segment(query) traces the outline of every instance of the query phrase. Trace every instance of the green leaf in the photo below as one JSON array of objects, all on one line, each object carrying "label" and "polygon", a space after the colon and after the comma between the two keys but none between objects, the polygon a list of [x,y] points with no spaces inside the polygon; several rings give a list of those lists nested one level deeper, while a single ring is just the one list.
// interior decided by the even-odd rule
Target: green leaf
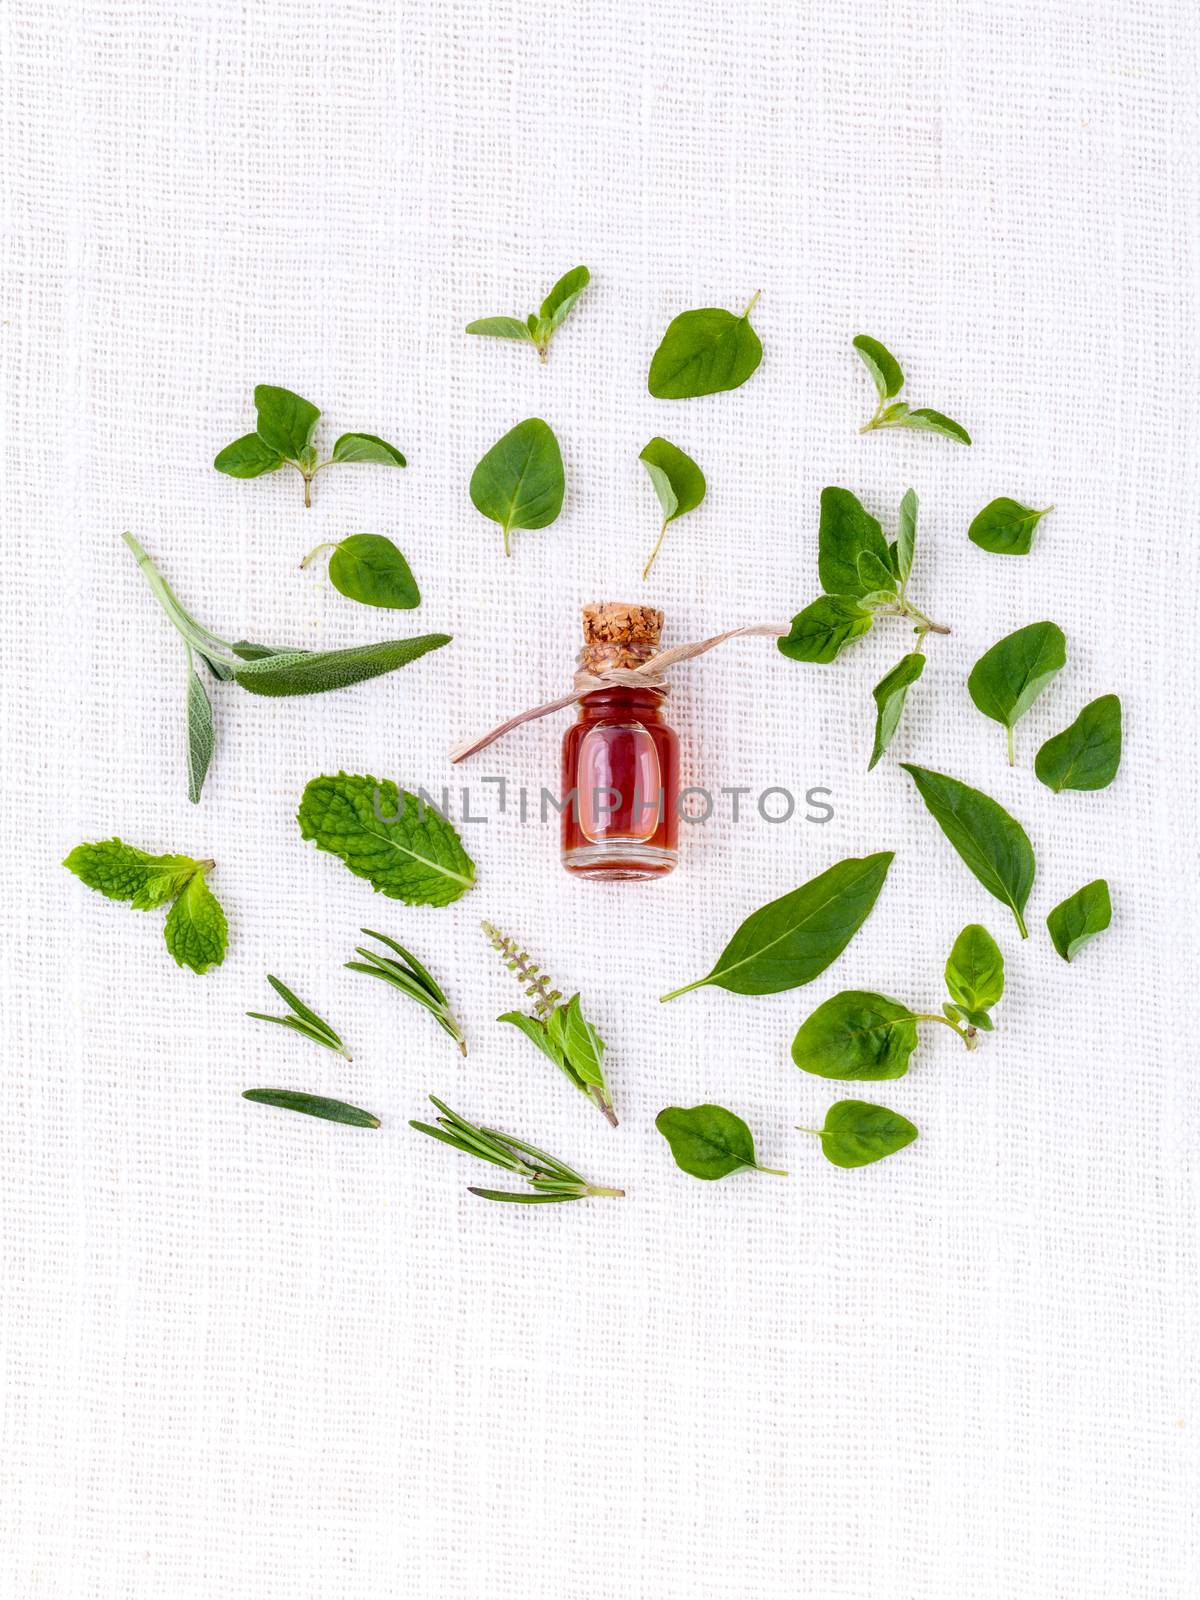
[{"label": "green leaf", "polygon": [[234,478],[249,479],[280,469],[285,463],[283,455],[271,447],[254,432],[239,438],[219,452],[214,461],[215,469]]},{"label": "green leaf", "polygon": [[363,604],[386,609],[412,609],[420,604],[419,589],[404,555],[391,540],[376,534],[355,534],[342,539],[334,548],[329,565],[329,578],[334,587],[346,597]]},{"label": "green leaf", "polygon": [[831,663],[846,645],[869,631],[873,622],[872,614],[862,606],[856,598],[846,595],[822,595],[793,618],[789,634],[776,640],[779,651],[791,660],[823,664]]},{"label": "green leaf", "polygon": [[903,590],[911,571],[915,547],[918,500],[914,490],[909,488],[901,499],[899,526],[895,548],[895,569]]},{"label": "green leaf", "polygon": [[304,450],[311,445],[312,437],[320,412],[310,402],[283,388],[267,385],[257,385],[254,392],[257,419],[256,432],[266,446],[288,459],[298,462]]},{"label": "green leaf", "polygon": [[1022,939],[1029,935],[1022,915],[1035,877],[1035,860],[1030,842],[1022,826],[991,797],[949,776],[906,763],[900,763],[914,781],[925,804],[964,863],[991,895],[1012,908]]},{"label": "green leaf", "polygon": [[246,662],[234,675],[240,685],[254,694],[276,697],[312,694],[354,685],[400,668],[451,642],[451,635],[429,634],[406,639],[392,640],[330,652],[297,652],[276,654]]},{"label": "green leaf", "polygon": [[577,266],[560,278],[547,295],[540,308],[540,319],[548,323],[550,332],[556,331],[569,314],[590,279],[589,270],[584,266]]},{"label": "green leaf", "polygon": [[510,1191],[496,1191],[468,1185],[468,1193],[490,1201],[526,1204],[545,1204],[569,1202],[584,1197],[576,1193],[555,1192],[528,1194]]},{"label": "green leaf", "polygon": [[860,334],[855,337],[852,342],[871,375],[874,382],[881,402],[898,394],[904,383],[904,377],[898,362],[881,343],[869,336]]},{"label": "green leaf", "polygon": [[562,1071],[567,1071],[565,1054],[550,1036],[546,1024],[537,1017],[514,1011],[499,1016],[496,1021],[508,1023],[516,1027],[549,1059]]},{"label": "green leaf", "polygon": [[871,911],[886,878],[894,853],[882,852],[862,858],[846,858],[803,885],[755,911],[741,925],[708,975],[661,997],[663,1001],[710,983],[735,993],[757,995],[780,992],[807,983],[824,971],[841,953]]},{"label": "green leaf", "polygon": [[452,825],[430,805],[422,806],[415,795],[398,789],[393,781],[343,773],[313,778],[305,788],[298,815],[302,837],[340,858],[352,873],[368,880],[377,891],[408,904],[448,905],[474,886],[474,867]]},{"label": "green leaf", "polygon": [[751,1130],[741,1118],[720,1106],[705,1103],[690,1108],[666,1107],[655,1118],[656,1126],[667,1140],[676,1163],[683,1171],[703,1180],[717,1180],[739,1170],[751,1169],[785,1175],[774,1169],[761,1168],[757,1165]]},{"label": "green leaf", "polygon": [[1028,553],[1031,548],[1035,529],[1040,521],[1053,507],[1035,511],[1005,496],[993,500],[978,513],[969,526],[967,537],[979,547],[990,552],[1016,555]]},{"label": "green leaf", "polygon": [[175,898],[195,875],[213,865],[212,861],[202,861],[182,855],[152,855],[115,838],[106,841],[79,844],[70,851],[63,864],[90,888],[113,900],[130,902],[135,909],[152,910]]},{"label": "green leaf", "polygon": [[553,523],[561,510],[564,492],[563,464],[558,441],[547,423],[538,418],[529,418],[516,425],[490,448],[477,465],[470,480],[470,497],[477,510],[501,526],[506,556],[511,554],[510,535],[513,529],[541,529]]},{"label": "green leaf", "polygon": [[762,356],[761,342],[747,319],[759,295],[755,295],[740,317],[717,307],[692,310],[676,316],[670,323],[652,359],[648,380],[649,393],[658,398],[684,399],[735,389],[745,383],[758,367]]},{"label": "green leaf", "polygon": [[862,589],[862,598],[870,604],[885,604],[896,597],[896,578],[889,560],[885,562],[872,551],[864,551],[858,556],[857,565],[858,582]]},{"label": "green leaf", "polygon": [[227,944],[227,924],[223,910],[208,886],[203,871],[198,871],[187,883],[169,912],[164,927],[164,935],[168,950],[178,965],[188,967],[200,974],[223,962]]},{"label": "green leaf", "polygon": [[878,993],[851,990],[839,993],[822,1003],[801,1025],[792,1043],[792,1057],[796,1066],[807,1072],[828,1078],[862,1080],[893,1078],[905,1075],[918,1040],[915,1016],[908,1008]]},{"label": "green leaf", "polygon": [[1026,626],[1003,638],[980,658],[970,672],[967,685],[972,701],[983,714],[1009,730],[1009,765],[1013,764],[1012,729],[1066,663],[1066,644],[1062,630],[1052,622],[1040,622]]},{"label": "green leaf", "polygon": [[662,545],[667,526],[679,517],[696,508],[705,498],[706,483],[703,473],[695,461],[676,446],[663,438],[655,436],[641,451],[639,458],[645,465],[663,512],[663,518],[658,539],[643,571],[643,579],[647,578]]},{"label": "green leaf", "polygon": [[918,408],[912,410],[896,421],[894,425],[914,430],[938,434],[951,438],[966,445],[970,445],[972,441],[967,431],[959,424],[943,414],[928,408]]},{"label": "green leaf", "polygon": [[345,433],[336,440],[330,460],[340,463],[360,463],[365,462],[381,464],[404,468],[407,460],[398,449],[381,438],[367,433]]},{"label": "green leaf", "polygon": [[249,1017],[283,1026],[299,1032],[312,1041],[343,1055],[348,1060],[352,1059],[341,1038],[327,1022],[308,1007],[276,976],[267,974],[268,982],[294,1014],[285,1018],[254,1012],[246,1012]]},{"label": "green leaf", "polygon": [[527,342],[533,342],[533,332],[530,326],[516,318],[505,316],[496,316],[473,321],[466,325],[465,331],[469,334],[488,337],[494,337]]},{"label": "green leaf", "polygon": [[1035,774],[1042,783],[1057,794],[1065,790],[1094,791],[1107,787],[1116,776],[1120,764],[1122,744],[1122,718],[1120,697],[1109,693],[1087,704],[1072,724],[1046,741],[1039,750],[1035,759]]},{"label": "green leaf", "polygon": [[278,1089],[263,1088],[243,1091],[243,1097],[253,1102],[290,1110],[326,1120],[364,1128],[379,1128],[380,1119],[370,1113],[340,1101],[302,1092]]},{"label": "green leaf", "polygon": [[1047,924],[1055,949],[1069,963],[1085,943],[1110,926],[1112,912],[1109,887],[1105,879],[1097,879],[1084,886],[1052,909],[1047,918]]},{"label": "green leaf", "polygon": [[566,1053],[571,1066],[584,1083],[600,1089],[607,1100],[608,1094],[602,1063],[605,1046],[596,1029],[582,1014],[579,994],[574,994],[564,1008],[564,1033]]},{"label": "green leaf", "polygon": [[899,723],[909,689],[922,675],[926,658],[921,652],[912,652],[904,656],[872,690],[877,710],[873,747],[868,769],[873,769],[891,742]]},{"label": "green leaf", "polygon": [[188,793],[191,803],[198,803],[214,750],[214,729],[211,703],[203,683],[192,665],[190,645],[188,649],[187,718],[187,757]]},{"label": "green leaf", "polygon": [[827,1112],[823,1129],[819,1131],[823,1153],[830,1162],[842,1168],[856,1168],[870,1164],[902,1149],[918,1137],[918,1128],[906,1118],[882,1106],[856,1100],[844,1100],[834,1104]]},{"label": "green leaf", "polygon": [[889,550],[878,521],[869,515],[854,494],[846,489],[830,486],[822,489],[820,501],[819,544],[818,570],[822,587],[829,596],[860,596],[880,586],[873,582],[865,582],[860,575],[859,560],[865,553],[874,556],[890,577],[891,569]]},{"label": "green leaf", "polygon": [[988,1012],[1002,997],[1004,990],[1004,963],[1001,951],[988,931],[979,924],[971,924],[964,928],[955,941],[945,966],[945,980],[950,997],[975,1026],[981,1026],[975,1014]]}]

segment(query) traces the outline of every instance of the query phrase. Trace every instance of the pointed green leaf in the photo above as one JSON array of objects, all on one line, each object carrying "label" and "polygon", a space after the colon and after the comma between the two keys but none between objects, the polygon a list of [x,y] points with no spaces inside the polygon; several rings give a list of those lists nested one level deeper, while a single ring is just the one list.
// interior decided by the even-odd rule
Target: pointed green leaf
[{"label": "pointed green leaf", "polygon": [[257,695],[277,697],[313,694],[350,686],[396,670],[451,642],[451,635],[429,634],[406,639],[385,641],[338,651],[277,653],[249,661],[235,673],[236,681],[244,688]]},{"label": "pointed green leaf", "polygon": [[533,327],[536,323],[536,319],[531,319],[530,325],[510,316],[496,316],[473,321],[466,325],[465,330],[468,334],[528,342],[533,342]]},{"label": "pointed green leaf", "polygon": [[516,1027],[547,1057],[561,1070],[566,1070],[566,1060],[563,1052],[549,1034],[546,1026],[539,1018],[523,1013],[514,1011],[498,1016],[497,1021],[508,1023]]},{"label": "pointed green leaf", "polygon": [[410,609],[420,605],[420,593],[410,568],[403,554],[390,539],[374,534],[355,534],[342,539],[335,547],[329,563],[329,579],[336,590],[356,602],[380,608],[395,609]]},{"label": "pointed green leaf", "polygon": [[667,1141],[677,1165],[692,1176],[708,1181],[717,1180],[739,1170],[757,1168],[752,1134],[748,1126],[740,1117],[718,1105],[704,1104],[689,1108],[673,1107],[664,1108],[655,1119],[656,1126]]},{"label": "pointed green leaf", "polygon": [[877,710],[874,739],[868,770],[873,769],[889,745],[894,735],[904,708],[908,690],[922,675],[926,658],[921,652],[905,654],[874,688],[873,695]]},{"label": "pointed green leaf", "polygon": [[902,1149],[918,1137],[918,1129],[911,1121],[885,1107],[856,1100],[836,1102],[827,1112],[824,1126],[819,1135],[823,1152],[828,1160],[839,1167],[856,1168],[875,1162]]},{"label": "pointed green leaf", "polygon": [[1040,521],[1053,507],[1035,511],[1010,498],[1000,497],[993,500],[978,513],[969,526],[967,537],[979,547],[990,552],[1018,555],[1028,553],[1031,548],[1036,527]]},{"label": "pointed green leaf", "polygon": [[564,274],[552,288],[540,307],[540,320],[547,322],[551,333],[561,326],[590,280],[590,274],[586,266],[578,266]]},{"label": "pointed green leaf", "polygon": [[967,430],[944,414],[928,408],[918,408],[911,411],[897,421],[896,425],[914,430],[940,434],[969,446],[972,442]]},{"label": "pointed green leaf", "polygon": [[1020,824],[991,797],[949,776],[906,763],[900,763],[914,781],[925,804],[964,863],[991,895],[1012,908],[1022,939],[1029,935],[1022,915],[1035,877],[1035,860],[1029,838]]},{"label": "pointed green leaf", "polygon": [[256,432],[267,446],[289,460],[299,461],[303,451],[310,445],[320,412],[312,403],[283,388],[269,385],[257,385],[253,394],[257,413]]},{"label": "pointed green leaf", "polygon": [[1072,724],[1046,741],[1039,750],[1035,759],[1035,772],[1038,779],[1056,794],[1064,790],[1095,791],[1107,787],[1115,777],[1120,765],[1122,742],[1121,702],[1118,696],[1110,694],[1100,697],[1086,705]]},{"label": "pointed green leaf", "polygon": [[964,928],[955,941],[945,966],[945,979],[951,998],[975,1026],[981,1026],[976,1014],[985,1013],[999,1001],[1004,991],[1004,961],[999,947],[985,928],[976,923]]},{"label": "pointed green leaf", "polygon": [[198,872],[213,864],[182,855],[153,855],[114,838],[96,843],[83,843],[73,848],[62,864],[90,888],[113,900],[130,902],[136,910],[154,909],[175,898]]},{"label": "pointed green leaf", "polygon": [[831,486],[823,489],[820,496],[819,551],[818,568],[822,587],[829,596],[859,596],[881,585],[874,582],[864,582],[860,575],[859,560],[864,553],[873,556],[891,578],[890,553],[877,520],[869,515],[854,494],[847,489]]},{"label": "pointed green leaf", "polygon": [[227,923],[222,908],[207,884],[203,872],[197,872],[187,883],[169,912],[163,930],[168,950],[178,965],[186,966],[199,974],[223,962],[227,944]]},{"label": "pointed green leaf", "polygon": [[902,587],[906,584],[912,568],[915,546],[918,499],[913,489],[909,488],[902,497],[898,532],[895,548],[895,569]]},{"label": "pointed green leaf", "polygon": [[1084,886],[1052,909],[1047,918],[1047,925],[1055,948],[1063,959],[1070,962],[1086,943],[1110,926],[1112,913],[1109,887],[1106,880],[1098,879]]},{"label": "pointed green leaf", "polygon": [[255,433],[250,433],[239,438],[219,452],[213,463],[216,470],[235,478],[250,479],[280,469],[285,463],[284,456],[270,446]]},{"label": "pointed green leaf", "polygon": [[188,652],[187,714],[187,766],[189,799],[194,804],[199,802],[202,789],[214,750],[214,729],[211,703],[203,683],[192,665],[190,646]]},{"label": "pointed green leaf", "polygon": [[677,316],[670,323],[652,359],[648,380],[649,393],[658,398],[684,399],[735,389],[745,383],[758,367],[762,357],[762,345],[748,318],[756,298],[756,294],[741,317],[719,308],[692,309]]},{"label": "pointed green leaf", "polygon": [[1063,667],[1066,660],[1066,643],[1061,628],[1049,621],[1031,624],[1001,639],[976,662],[967,679],[968,691],[976,707],[986,716],[1011,730]]},{"label": "pointed green leaf", "polygon": [[504,435],[485,454],[476,467],[470,481],[470,497],[477,510],[501,526],[506,554],[511,554],[510,535],[513,529],[541,529],[553,523],[561,510],[564,493],[563,463],[558,441],[547,423],[538,418],[527,418]]},{"label": "pointed green leaf", "polygon": [[650,440],[640,453],[639,459],[645,464],[663,512],[664,523],[668,523],[696,508],[703,501],[706,491],[706,482],[702,471],[693,459],[666,439],[657,436]]},{"label": "pointed green leaf", "polygon": [[250,1101],[348,1125],[366,1128],[379,1128],[380,1119],[368,1112],[339,1101],[308,1093],[278,1089],[263,1088],[243,1091],[243,1097]]},{"label": "pointed green leaf", "polygon": [[901,368],[889,351],[878,341],[869,336],[860,334],[853,339],[852,343],[871,375],[881,401],[892,397],[898,393],[905,383]]},{"label": "pointed green leaf", "polygon": [[575,1072],[584,1083],[600,1089],[605,1099],[609,1098],[602,1063],[605,1046],[596,1029],[582,1014],[579,994],[575,994],[567,1003],[565,1010],[565,1042],[567,1058]]},{"label": "pointed green leaf", "polygon": [[330,460],[340,463],[361,463],[366,462],[401,467],[406,467],[406,459],[398,449],[383,439],[369,434],[356,432],[344,434],[336,440]]},{"label": "pointed green leaf", "polygon": [[871,612],[863,607],[857,598],[846,595],[822,595],[793,618],[789,634],[776,640],[779,651],[791,660],[821,664],[831,663],[846,645],[869,631],[873,622]]}]

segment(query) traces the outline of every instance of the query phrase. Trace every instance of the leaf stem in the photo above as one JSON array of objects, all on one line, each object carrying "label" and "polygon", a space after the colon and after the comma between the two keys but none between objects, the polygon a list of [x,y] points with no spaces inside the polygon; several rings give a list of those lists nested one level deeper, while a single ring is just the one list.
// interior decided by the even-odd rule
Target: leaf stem
[{"label": "leaf stem", "polygon": [[976,1046],[975,1041],[966,1030],[950,1019],[941,1014],[933,1013],[912,1013],[912,1020],[938,1022],[948,1027],[962,1039],[966,1048],[973,1050]]},{"label": "leaf stem", "polygon": [[755,1170],[769,1175],[788,1176],[789,1174],[785,1169],[775,1169],[755,1164]]},{"label": "leaf stem", "polygon": [[1008,763],[1010,767],[1015,766],[1014,735],[1013,725],[1009,724],[1007,727],[1007,753]]},{"label": "leaf stem", "polygon": [[338,549],[336,543],[327,541],[320,544],[311,551],[304,557],[299,565],[301,570],[307,568],[312,561],[323,551],[327,549],[334,550]]},{"label": "leaf stem", "polygon": [[701,978],[678,988],[659,997],[660,1003],[664,1003],[704,985],[709,979]]},{"label": "leaf stem", "polygon": [[664,517],[657,541],[645,566],[642,575],[644,581],[648,580],[649,574],[662,546],[669,521]]},{"label": "leaf stem", "polygon": [[746,306],[742,314],[742,320],[747,319],[760,297],[762,291],[760,289],[755,291]]}]

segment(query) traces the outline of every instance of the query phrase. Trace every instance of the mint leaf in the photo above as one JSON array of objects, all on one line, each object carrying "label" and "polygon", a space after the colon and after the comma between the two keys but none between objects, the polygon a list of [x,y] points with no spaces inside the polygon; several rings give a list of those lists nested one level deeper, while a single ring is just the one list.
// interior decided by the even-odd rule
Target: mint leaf
[{"label": "mint leaf", "polygon": [[330,461],[340,463],[370,462],[398,467],[406,467],[406,459],[398,449],[379,437],[363,433],[347,433],[339,437],[335,443]]},{"label": "mint leaf", "polygon": [[873,769],[889,745],[896,731],[906,700],[908,690],[922,675],[926,658],[921,652],[912,652],[905,655],[880,681],[872,691],[877,710],[874,739],[868,770]]},{"label": "mint leaf", "polygon": [[257,433],[250,433],[239,438],[219,452],[214,461],[215,470],[236,478],[250,479],[280,469],[285,463],[283,455],[263,441]]},{"label": "mint leaf", "polygon": [[471,476],[469,494],[476,509],[502,527],[505,556],[511,556],[510,533],[515,529],[541,529],[553,523],[561,510],[564,492],[564,476],[561,452],[555,434],[541,418],[527,418],[503,435],[482,457]]},{"label": "mint leaf", "polygon": [[659,537],[643,571],[643,579],[647,578],[662,545],[667,526],[676,519],[699,506],[705,497],[706,483],[703,472],[693,459],[668,440],[658,436],[650,440],[640,453],[639,458],[645,465],[663,513]]},{"label": "mint leaf", "polygon": [[1042,510],[1033,510],[1010,498],[1000,496],[983,508],[972,521],[968,529],[968,538],[981,548],[990,552],[1018,555],[1028,553],[1031,548],[1035,530],[1039,522],[1054,507],[1048,507]]},{"label": "mint leaf", "polygon": [[1115,778],[1120,764],[1122,744],[1122,718],[1120,697],[1109,693],[1087,704],[1072,724],[1046,741],[1039,750],[1035,759],[1035,772],[1038,779],[1056,794],[1064,790],[1095,791],[1107,787]]},{"label": "mint leaf", "polygon": [[918,1129],[911,1121],[885,1107],[857,1100],[844,1100],[834,1104],[827,1112],[823,1129],[802,1131],[815,1132],[820,1139],[823,1153],[830,1162],[842,1168],[857,1168],[877,1161],[904,1148],[918,1137]]},{"label": "mint leaf", "polygon": [[786,1172],[759,1166],[756,1160],[752,1134],[747,1124],[737,1115],[718,1105],[706,1104],[690,1108],[672,1107],[664,1108],[655,1119],[655,1125],[667,1141],[677,1165],[690,1175],[708,1181],[714,1181],[740,1170],[756,1170],[786,1177]]},{"label": "mint leaf", "polygon": [[777,639],[777,649],[790,660],[823,664],[831,663],[846,645],[869,631],[873,623],[871,612],[864,609],[857,598],[841,594],[827,594],[818,598],[793,618],[789,634]]},{"label": "mint leaf", "polygon": [[257,414],[256,432],[265,445],[285,458],[298,463],[302,454],[309,445],[321,412],[312,403],[284,388],[260,384],[255,387],[254,398]]},{"label": "mint leaf", "polygon": [[152,855],[115,838],[105,841],[76,845],[62,863],[88,886],[112,900],[129,901],[135,909],[148,910],[159,907],[178,895],[195,874],[213,867],[213,861],[202,861],[182,855]]},{"label": "mint leaf", "polygon": [[399,789],[393,781],[344,773],[313,778],[304,789],[298,815],[302,837],[315,843],[318,848],[338,856],[352,873],[368,880],[376,891],[409,904],[449,905],[474,885],[474,867],[452,825],[431,806],[420,803],[415,795]]},{"label": "mint leaf", "polygon": [[743,385],[759,366],[763,347],[748,318],[759,296],[757,291],[739,317],[718,307],[693,310],[678,315],[670,323],[652,359],[648,380],[649,392],[657,398],[684,399],[730,390]]},{"label": "mint leaf", "polygon": [[168,949],[178,965],[188,967],[200,974],[223,961],[227,944],[227,923],[223,910],[207,884],[203,872],[197,872],[189,881],[170,910],[164,928],[164,935]]},{"label": "mint leaf", "polygon": [[1106,880],[1098,879],[1084,886],[1052,909],[1047,918],[1047,925],[1056,950],[1069,963],[1086,943],[1110,926],[1112,913],[1109,887]]}]

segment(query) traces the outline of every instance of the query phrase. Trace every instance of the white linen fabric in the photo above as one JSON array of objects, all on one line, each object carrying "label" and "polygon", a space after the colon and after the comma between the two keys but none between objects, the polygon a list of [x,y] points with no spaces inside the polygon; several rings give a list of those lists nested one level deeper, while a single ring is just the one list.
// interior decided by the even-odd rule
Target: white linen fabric
[{"label": "white linen fabric", "polygon": [[[1171,1600],[1196,1590],[1196,1279],[1196,682],[1197,15],[1188,0],[994,0],[994,4],[629,0],[582,4],[11,0],[3,14],[5,287],[4,839],[3,1400],[0,1590],[6,1597],[204,1600],[788,1597],[840,1600]],[[906,485],[922,497],[913,596],[954,632],[934,640],[891,754],[868,776],[873,685],[908,646],[904,627],[885,624],[830,668],[787,664],[767,639],[737,640],[678,672],[670,703],[690,785],[749,789],[737,826],[723,795],[665,882],[597,886],[562,873],[554,828],[499,812],[486,776],[553,786],[563,717],[522,728],[459,772],[447,748],[567,683],[585,601],[645,598],[666,608],[668,642],[790,616],[816,594],[817,495],[826,483],[852,487],[891,530]],[[182,650],[118,537],[134,530],[188,606],[219,632],[319,647],[444,628],[454,644],[397,674],[339,694],[275,701],[217,688],[218,749],[201,806],[184,793]],[[301,840],[294,816],[306,780],[340,768],[471,793],[478,887],[449,910],[401,907]],[[854,986],[937,1007],[948,946],[969,920],[1001,940],[1009,977],[995,1032],[972,1057],[934,1028],[902,1081],[841,1089],[791,1066],[791,1034],[822,998]],[[661,1007],[657,995],[704,972],[745,914],[847,855],[896,850],[879,906],[839,962],[806,990],[753,1000],[705,989]],[[201,978],[172,965],[156,914],[95,896],[57,865],[75,842],[111,836],[207,857],[232,930],[226,964]],[[497,1016],[521,998],[478,932],[484,916],[511,930],[598,1021],[622,1120],[615,1132]],[[554,1150],[628,1198],[555,1208],[490,1207],[465,1192],[489,1173],[408,1130],[428,1093]],[[993,793],[1025,823],[1039,857],[1027,943],[951,852],[897,761],[944,769]],[[321,475],[310,512],[294,472],[238,483],[211,470],[216,450],[252,426],[255,383],[285,384],[322,406],[321,439],[360,428],[395,441],[408,470],[349,465]],[[649,397],[644,374],[666,322],[688,306],[741,307],[757,288],[763,365],[738,392],[679,404]],[[512,560],[466,494],[473,464],[503,430],[538,414],[562,439],[568,500],[551,529],[515,535]],[[1046,616],[1066,629],[1069,665],[1018,728],[1016,768],[963,687],[969,665],[1004,632]],[[398,541],[424,589],[421,610],[401,617],[353,606],[297,563],[318,542],[369,529]],[[1053,797],[1031,772],[1039,743],[1103,691],[1123,697],[1126,757],[1110,791]],[[653,1123],[660,1107],[713,1100],[744,1115],[774,1176],[698,1183],[676,1169]],[[442,979],[471,1036],[466,1062],[418,1008],[343,968],[364,924],[408,942]],[[842,1093],[884,1101],[920,1124],[920,1142],[876,1168],[836,1171],[804,1133]],[[883,338],[908,372],[910,398],[963,420],[976,443],[857,431],[875,400],[850,338]],[[703,464],[708,500],[671,530],[650,584],[639,578],[658,515],[637,451],[660,432]],[[530,348],[464,336],[469,318],[527,311],[578,261],[594,279],[542,368]],[[1046,911],[1097,875],[1113,885],[1114,927],[1068,967],[1049,945]],[[1027,559],[990,556],[966,540],[971,515],[997,494],[1054,507]],[[243,1016],[268,1005],[274,971],[345,1034],[352,1064]],[[383,1117],[370,1134],[248,1105],[239,1091],[263,1083],[335,1094]],[[799,797],[790,822],[765,822],[753,802],[770,786]],[[831,821],[803,821],[814,786],[830,790]]]}]

